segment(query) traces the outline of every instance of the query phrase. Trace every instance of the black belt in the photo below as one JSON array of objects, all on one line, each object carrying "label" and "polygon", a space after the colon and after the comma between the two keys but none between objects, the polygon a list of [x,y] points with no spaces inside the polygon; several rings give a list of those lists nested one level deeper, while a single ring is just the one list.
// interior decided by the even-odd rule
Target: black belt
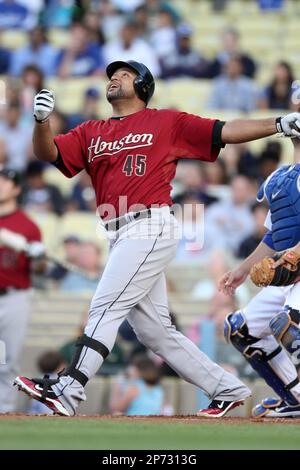
[{"label": "black belt", "polygon": [[[152,214],[152,212],[150,208],[147,209],[142,211],[141,211],[121,216],[118,218],[109,220],[104,226],[106,230],[112,231],[116,231],[118,230],[127,224],[135,220],[139,219],[150,218]],[[170,214],[174,215],[174,211],[170,210]]]}]

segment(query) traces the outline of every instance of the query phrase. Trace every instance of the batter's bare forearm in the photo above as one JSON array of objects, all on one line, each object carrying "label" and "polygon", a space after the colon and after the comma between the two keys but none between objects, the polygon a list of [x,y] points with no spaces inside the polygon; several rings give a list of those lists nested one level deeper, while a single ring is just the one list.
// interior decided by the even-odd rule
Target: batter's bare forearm
[{"label": "batter's bare forearm", "polygon": [[277,133],[276,124],[276,118],[268,118],[266,119],[253,120],[249,119],[238,119],[226,122],[222,129],[222,141],[225,143],[241,143],[250,141],[273,135]]},{"label": "batter's bare forearm", "polygon": [[42,123],[36,123],[34,128],[33,137],[33,148],[35,156],[40,160],[51,162],[56,162],[58,155],[58,151],[54,141],[50,126],[49,121]]}]

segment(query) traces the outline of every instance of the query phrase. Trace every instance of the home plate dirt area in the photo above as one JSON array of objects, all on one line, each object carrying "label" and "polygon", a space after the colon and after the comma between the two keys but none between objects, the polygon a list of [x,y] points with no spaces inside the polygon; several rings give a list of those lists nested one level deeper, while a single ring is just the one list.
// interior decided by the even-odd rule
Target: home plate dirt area
[{"label": "home plate dirt area", "polygon": [[99,416],[78,416],[70,418],[55,416],[30,416],[21,414],[0,415],[0,449],[60,449],[73,450],[82,449],[111,450],[115,449],[126,450],[136,449],[151,450],[161,449],[168,450],[193,450],[212,449],[218,450],[245,449],[300,449],[300,419],[265,419],[259,420],[243,418],[229,417],[218,419],[199,418],[195,416],[180,416],[164,417],[160,416],[146,417],[127,417],[103,415]]}]

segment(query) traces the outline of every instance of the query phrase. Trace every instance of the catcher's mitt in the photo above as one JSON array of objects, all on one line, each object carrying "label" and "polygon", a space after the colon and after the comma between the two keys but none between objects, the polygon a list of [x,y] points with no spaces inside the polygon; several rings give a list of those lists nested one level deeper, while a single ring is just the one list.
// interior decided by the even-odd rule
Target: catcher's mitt
[{"label": "catcher's mitt", "polygon": [[263,287],[271,285],[274,286],[285,286],[293,284],[300,279],[300,255],[293,251],[287,251],[280,255],[276,255],[273,257],[265,257],[261,262],[257,263],[251,268],[250,277],[253,283],[258,286]]}]

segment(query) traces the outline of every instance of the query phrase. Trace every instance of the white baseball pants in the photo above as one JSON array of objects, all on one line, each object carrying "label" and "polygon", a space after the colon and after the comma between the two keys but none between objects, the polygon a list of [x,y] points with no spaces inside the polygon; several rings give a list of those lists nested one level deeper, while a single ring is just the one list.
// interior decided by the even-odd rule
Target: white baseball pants
[{"label": "white baseball pants", "polygon": [[[182,378],[200,388],[211,398],[230,401],[246,398],[250,395],[250,390],[237,378],[213,362],[172,325],[169,313],[164,270],[175,254],[178,240],[178,223],[167,206],[159,209],[153,209],[151,218],[132,221],[114,233],[115,237],[111,242],[110,256],[91,303],[85,334],[104,344],[111,351],[120,325],[126,317],[142,343],[165,360]],[[60,382],[52,387],[71,414],[74,414],[77,406],[85,397],[84,390],[81,384],[70,377],[60,377]],[[103,362],[102,356],[90,348],[83,347],[77,368],[89,378],[94,376]]]}]

